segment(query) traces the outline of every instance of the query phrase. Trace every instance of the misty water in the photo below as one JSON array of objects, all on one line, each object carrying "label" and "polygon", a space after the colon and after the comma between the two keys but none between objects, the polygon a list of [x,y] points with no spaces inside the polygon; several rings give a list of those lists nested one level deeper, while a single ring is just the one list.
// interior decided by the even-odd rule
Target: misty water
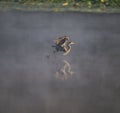
[{"label": "misty water", "polygon": [[[120,50],[120,24],[119,22],[120,18],[120,14],[95,14],[69,13],[35,12],[1,11],[0,14],[0,113],[119,113],[120,111]],[[53,40],[60,36],[64,35],[68,35],[72,41],[76,42],[76,44],[72,46],[71,52],[65,57],[62,52],[53,53],[54,49],[52,46],[54,44]]]}]

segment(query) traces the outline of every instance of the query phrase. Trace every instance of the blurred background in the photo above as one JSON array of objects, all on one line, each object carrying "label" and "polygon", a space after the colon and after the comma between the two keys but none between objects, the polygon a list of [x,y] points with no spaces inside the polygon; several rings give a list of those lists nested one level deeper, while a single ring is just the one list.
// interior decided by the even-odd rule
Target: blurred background
[{"label": "blurred background", "polygon": [[9,10],[9,8],[16,9],[23,9],[27,10],[25,9],[34,10],[46,10],[50,11],[51,10],[56,12],[61,11],[87,11],[91,12],[89,11],[100,12],[105,12],[105,11],[109,12],[113,11],[111,12],[119,12],[120,8],[120,0],[0,0],[0,8],[3,9],[1,8],[6,8],[6,6]]}]

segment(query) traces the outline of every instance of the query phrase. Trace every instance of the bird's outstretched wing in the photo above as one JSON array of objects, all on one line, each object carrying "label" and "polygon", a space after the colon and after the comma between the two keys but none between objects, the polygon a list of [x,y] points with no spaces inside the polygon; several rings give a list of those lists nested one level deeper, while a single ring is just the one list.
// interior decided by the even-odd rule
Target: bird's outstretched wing
[{"label": "bird's outstretched wing", "polygon": [[69,39],[69,37],[67,36],[62,36],[64,37],[60,37],[54,40],[54,42],[55,44],[60,46],[63,47],[63,46],[67,39],[68,41]]}]

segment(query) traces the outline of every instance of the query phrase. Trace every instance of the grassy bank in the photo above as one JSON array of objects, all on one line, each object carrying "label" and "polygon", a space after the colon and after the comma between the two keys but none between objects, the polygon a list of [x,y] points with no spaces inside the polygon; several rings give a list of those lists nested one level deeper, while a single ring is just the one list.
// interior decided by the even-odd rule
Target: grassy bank
[{"label": "grassy bank", "polygon": [[119,14],[120,10],[120,2],[119,2],[120,0],[115,1],[109,0],[104,1],[106,0],[75,0],[77,1],[69,0],[64,1],[62,0],[3,0],[5,1],[0,0],[0,9],[3,10],[9,10],[13,9],[18,10],[37,11],[52,11],[56,12],[63,11],[74,11],[91,12],[118,12]]}]

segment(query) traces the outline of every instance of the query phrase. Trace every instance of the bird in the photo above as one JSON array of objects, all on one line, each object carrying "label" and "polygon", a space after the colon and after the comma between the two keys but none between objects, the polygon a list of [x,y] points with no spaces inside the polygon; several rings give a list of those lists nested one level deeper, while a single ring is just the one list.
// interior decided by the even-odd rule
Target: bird
[{"label": "bird", "polygon": [[55,46],[52,47],[56,47],[55,48],[57,52],[59,51],[63,51],[65,53],[62,55],[66,55],[70,52],[71,48],[71,45],[76,43],[73,43],[75,42],[69,41],[69,36],[63,36],[61,37],[60,37],[54,40]]}]

